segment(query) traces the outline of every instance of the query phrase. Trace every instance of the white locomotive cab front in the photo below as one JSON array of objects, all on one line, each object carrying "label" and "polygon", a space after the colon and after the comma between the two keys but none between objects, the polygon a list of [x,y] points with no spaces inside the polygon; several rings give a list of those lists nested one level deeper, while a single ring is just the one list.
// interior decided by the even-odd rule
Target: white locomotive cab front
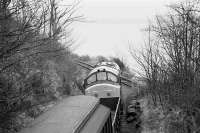
[{"label": "white locomotive cab front", "polygon": [[89,87],[85,90],[85,94],[87,95],[94,96],[98,98],[107,98],[116,97],[120,97],[120,86],[118,85],[107,84],[103,83],[105,84],[97,84]]}]

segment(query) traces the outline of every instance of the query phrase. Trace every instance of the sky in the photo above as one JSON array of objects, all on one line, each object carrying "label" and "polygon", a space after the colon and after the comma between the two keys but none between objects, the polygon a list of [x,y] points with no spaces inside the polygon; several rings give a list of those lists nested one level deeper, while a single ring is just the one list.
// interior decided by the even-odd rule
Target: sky
[{"label": "sky", "polygon": [[[99,56],[99,55],[107,57],[112,57],[110,56],[118,57],[129,63],[135,63],[129,52],[130,47],[141,50],[143,44],[146,37],[144,30],[148,25],[148,23],[154,19],[156,14],[158,15],[167,13],[167,9],[166,6],[170,4],[175,2],[177,0],[80,0],[80,3],[78,11],[79,13],[84,15],[86,22],[80,22],[74,24],[73,37],[77,42],[74,52],[80,55]],[[68,0],[63,0],[64,3],[67,4]]]}]

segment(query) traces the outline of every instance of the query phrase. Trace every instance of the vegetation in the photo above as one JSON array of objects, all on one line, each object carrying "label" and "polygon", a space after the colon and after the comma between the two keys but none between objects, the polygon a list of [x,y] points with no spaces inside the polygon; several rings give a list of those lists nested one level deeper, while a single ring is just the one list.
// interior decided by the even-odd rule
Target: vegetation
[{"label": "vegetation", "polygon": [[71,31],[70,24],[75,21],[79,21],[82,17],[75,14],[76,12],[78,3],[74,3],[64,8],[60,8],[58,1],[54,0],[0,0],[0,132],[6,133],[18,131],[28,121],[37,116],[48,107],[49,102],[60,98],[64,95],[69,95],[74,82],[76,79],[78,73],[80,73],[73,63],[73,59],[77,57],[71,53],[69,48],[74,42],[70,35]]},{"label": "vegetation", "polygon": [[[80,57],[70,51],[70,47],[75,43],[71,35],[72,28],[71,24],[82,19],[82,16],[77,15],[76,11],[79,3],[74,3],[61,7],[58,0],[0,0],[0,132],[7,133],[16,132],[52,105],[57,100],[70,95],[80,94],[84,91],[81,85],[83,80],[87,73],[74,63],[77,59],[93,65],[100,61],[107,61],[111,60],[117,63],[124,72],[124,76],[131,78],[135,77],[131,73],[127,65],[120,58],[112,58],[110,59],[100,56],[94,58],[87,56]],[[145,86],[141,84],[141,95],[150,100],[145,102],[143,117],[143,122],[150,129],[158,132],[171,133],[196,133],[200,132],[200,92],[199,88],[200,84],[200,10],[199,11],[200,4],[198,0],[191,1],[169,6],[169,13],[164,16],[156,16],[155,23],[150,25],[147,29],[149,37],[144,49],[139,53],[131,51],[132,55],[140,65],[143,70],[140,81],[145,81]]]},{"label": "vegetation", "polygon": [[155,20],[157,22],[149,26],[147,30],[149,34],[149,38],[144,50],[137,54],[131,52],[133,56],[144,70],[141,74],[145,81],[147,87],[147,91],[150,95],[154,106],[159,107],[162,113],[162,121],[159,126],[163,126],[163,130],[167,133],[173,133],[177,132],[186,133],[195,133],[199,132],[200,126],[199,120],[200,114],[200,99],[199,86],[200,80],[199,76],[200,68],[200,32],[199,9],[200,5],[199,1],[191,1],[189,2],[185,2],[178,4],[169,6],[170,11],[167,15],[163,16],[157,16]]}]

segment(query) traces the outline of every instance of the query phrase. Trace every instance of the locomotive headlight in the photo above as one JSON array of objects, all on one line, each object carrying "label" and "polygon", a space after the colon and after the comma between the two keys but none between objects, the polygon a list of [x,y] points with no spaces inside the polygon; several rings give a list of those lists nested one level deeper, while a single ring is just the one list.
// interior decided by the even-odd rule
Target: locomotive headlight
[{"label": "locomotive headlight", "polygon": [[111,96],[111,94],[109,93],[107,93],[107,96]]},{"label": "locomotive headlight", "polygon": [[93,95],[96,97],[98,97],[98,94],[96,93]]}]

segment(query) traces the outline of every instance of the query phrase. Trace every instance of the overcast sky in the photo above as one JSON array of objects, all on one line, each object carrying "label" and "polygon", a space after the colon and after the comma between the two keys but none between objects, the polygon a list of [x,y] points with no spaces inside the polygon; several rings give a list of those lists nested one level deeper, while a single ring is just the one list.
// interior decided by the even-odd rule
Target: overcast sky
[{"label": "overcast sky", "polygon": [[[73,36],[77,41],[79,45],[74,52],[80,55],[85,55],[87,54],[91,56],[96,56],[100,55],[108,57],[113,56],[122,58],[123,57],[125,61],[131,62],[132,60],[128,52],[129,46],[133,45],[131,46],[139,49],[142,44],[144,44],[145,34],[143,30],[148,24],[148,20],[153,20],[156,14],[165,14],[167,11],[166,5],[167,5],[178,0],[81,0],[80,5],[79,12],[84,15],[85,19],[91,21],[87,23],[75,23],[74,28]],[[63,0],[66,4],[67,4],[67,0]]]}]

